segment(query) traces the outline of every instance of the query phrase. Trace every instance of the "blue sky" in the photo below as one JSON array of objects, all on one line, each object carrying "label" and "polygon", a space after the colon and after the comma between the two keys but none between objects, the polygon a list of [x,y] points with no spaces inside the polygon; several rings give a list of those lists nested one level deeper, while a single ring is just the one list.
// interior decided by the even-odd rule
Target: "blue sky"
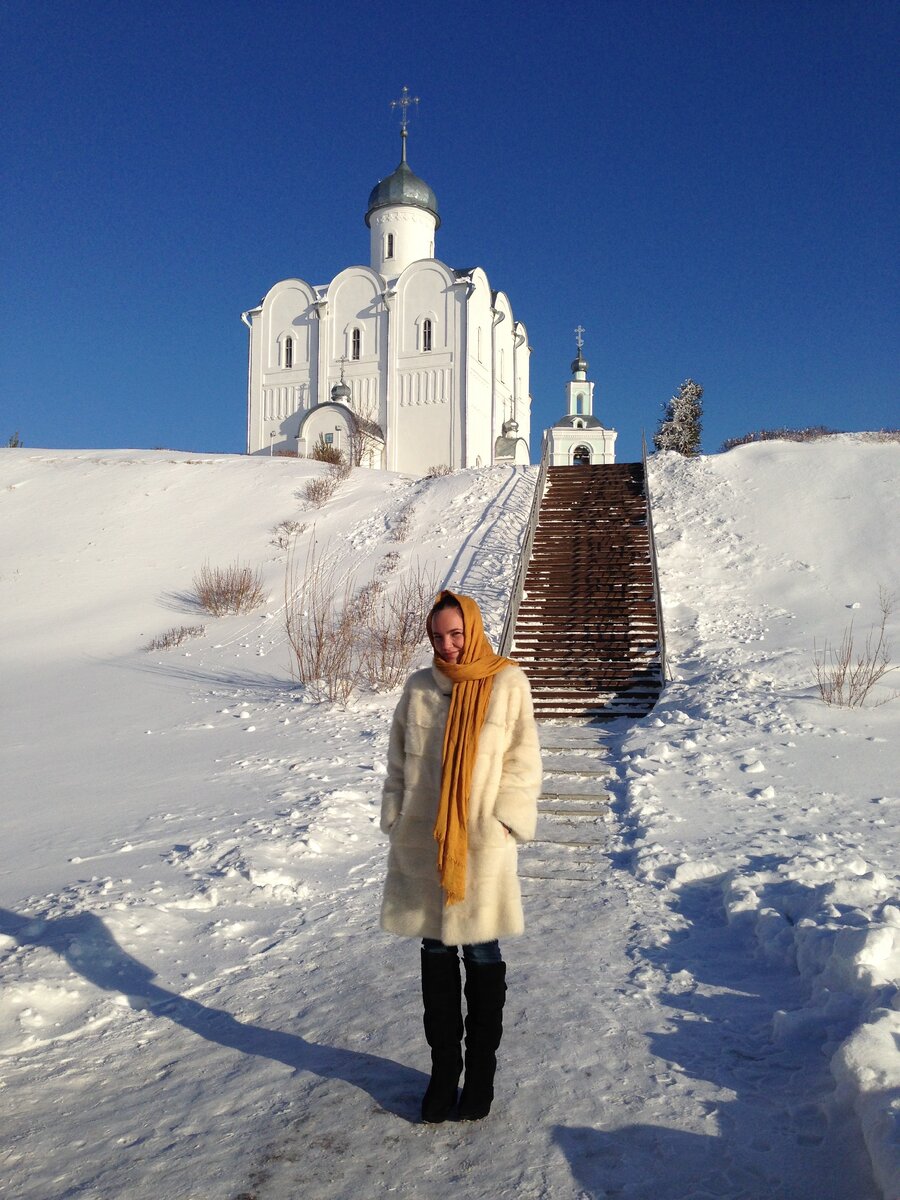
[{"label": "blue sky", "polygon": [[482,265],[529,330],[534,431],[561,416],[577,324],[583,324],[600,419],[619,430],[619,460],[639,457],[641,427],[652,435],[663,403],[689,375],[705,386],[704,450],[756,427],[819,424],[852,429],[897,426],[897,6],[894,2],[643,0],[584,3],[232,2],[7,1],[0,10],[4,263],[0,442],[17,429],[26,445],[46,447],[156,447],[227,452],[244,450],[247,341],[239,316],[281,278],[298,275],[316,284],[369,255],[364,213],[369,191],[399,158],[398,124],[388,105],[405,84],[422,99],[410,125],[409,163],[437,192],[442,218],[436,253],[452,267]]}]

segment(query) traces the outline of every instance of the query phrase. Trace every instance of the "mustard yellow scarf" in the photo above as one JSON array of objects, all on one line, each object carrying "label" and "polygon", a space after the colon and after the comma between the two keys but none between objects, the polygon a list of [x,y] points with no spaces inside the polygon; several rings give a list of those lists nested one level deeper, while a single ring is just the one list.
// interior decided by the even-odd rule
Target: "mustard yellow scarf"
[{"label": "mustard yellow scarf", "polygon": [[[463,613],[464,646],[458,664],[447,663],[435,656],[433,664],[453,682],[443,744],[441,790],[434,835],[438,845],[438,867],[447,907],[465,899],[466,883],[468,803],[479,736],[486,716],[493,685],[493,676],[514,661],[495,654],[485,634],[480,610],[474,599],[442,590],[435,603],[448,595],[457,601]],[[431,619],[429,614],[427,630],[433,646]]]}]

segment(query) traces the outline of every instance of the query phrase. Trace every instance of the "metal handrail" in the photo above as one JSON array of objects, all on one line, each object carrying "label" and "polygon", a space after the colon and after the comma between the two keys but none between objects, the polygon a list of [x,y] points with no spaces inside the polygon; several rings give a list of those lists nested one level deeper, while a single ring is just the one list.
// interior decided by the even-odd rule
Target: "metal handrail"
[{"label": "metal handrail", "polygon": [[546,484],[549,461],[549,445],[546,431],[542,443],[540,466],[535,486],[535,490],[516,573],[510,595],[510,599],[499,645],[499,655],[507,656],[510,651],[519,609],[523,594],[527,569],[531,556],[541,503]]},{"label": "metal handrail", "polygon": [[657,615],[662,680],[666,680],[668,668],[663,617],[662,599],[659,578],[657,555],[652,514],[652,502],[647,459],[647,447],[645,435],[642,429],[642,458],[645,495],[647,507],[647,518],[654,598]]}]

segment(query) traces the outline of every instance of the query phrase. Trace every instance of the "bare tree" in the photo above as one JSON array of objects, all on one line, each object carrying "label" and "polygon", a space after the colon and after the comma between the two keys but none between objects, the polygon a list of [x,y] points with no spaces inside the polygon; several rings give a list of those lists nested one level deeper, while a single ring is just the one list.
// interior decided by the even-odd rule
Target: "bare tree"
[{"label": "bare tree", "polygon": [[348,457],[351,464],[356,467],[361,466],[369,454],[379,454],[383,443],[383,434],[375,419],[377,413],[376,404],[373,400],[366,402],[355,402],[352,407],[352,415],[348,436]]}]

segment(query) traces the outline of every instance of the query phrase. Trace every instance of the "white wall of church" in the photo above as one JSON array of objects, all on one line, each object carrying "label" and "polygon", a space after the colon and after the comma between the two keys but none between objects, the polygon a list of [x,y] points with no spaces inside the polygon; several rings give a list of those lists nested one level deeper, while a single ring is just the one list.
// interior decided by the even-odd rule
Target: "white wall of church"
[{"label": "white wall of church", "polygon": [[387,314],[383,299],[384,282],[369,267],[352,267],[338,274],[327,289],[327,305],[323,322],[323,339],[327,349],[327,362],[322,365],[322,376],[325,383],[319,402],[327,401],[332,386],[339,381],[343,364],[345,380],[350,387],[355,410],[361,417],[382,424],[384,417],[384,364],[387,351]]},{"label": "white wall of church", "polygon": [[465,415],[461,432],[465,443],[465,466],[489,465],[492,461],[493,424],[492,413],[492,295],[487,277],[481,269],[475,269],[472,273],[466,288],[468,294],[464,332],[466,348]]},{"label": "white wall of church", "polygon": [[459,428],[462,294],[453,272],[436,259],[412,263],[398,280],[393,305],[396,354],[393,365],[393,411],[388,413],[388,424],[396,432],[388,447],[388,462],[394,469],[421,473],[436,464],[460,465]]},{"label": "white wall of church", "polygon": [[562,429],[554,427],[549,431],[550,439],[550,455],[549,466],[572,466],[577,451],[584,449],[588,452],[590,465],[600,465],[615,463],[615,446],[617,431],[610,429]]},{"label": "white wall of church", "polygon": [[318,322],[315,313],[315,291],[304,280],[283,280],[271,289],[254,315],[251,330],[251,357],[248,414],[248,450],[294,450],[298,414],[307,409],[316,396],[318,372],[317,358]]},{"label": "white wall of church", "polygon": [[528,342],[526,329],[520,321],[514,324],[514,342],[515,408],[514,415],[519,427],[518,435],[526,445],[530,445],[531,415],[531,398],[529,393],[530,361],[531,350]]},{"label": "white wall of church", "polygon": [[378,209],[370,215],[370,262],[373,269],[386,278],[393,278],[399,275],[412,263],[419,260],[434,258],[435,234],[435,217],[423,209],[409,206],[397,205]]}]

